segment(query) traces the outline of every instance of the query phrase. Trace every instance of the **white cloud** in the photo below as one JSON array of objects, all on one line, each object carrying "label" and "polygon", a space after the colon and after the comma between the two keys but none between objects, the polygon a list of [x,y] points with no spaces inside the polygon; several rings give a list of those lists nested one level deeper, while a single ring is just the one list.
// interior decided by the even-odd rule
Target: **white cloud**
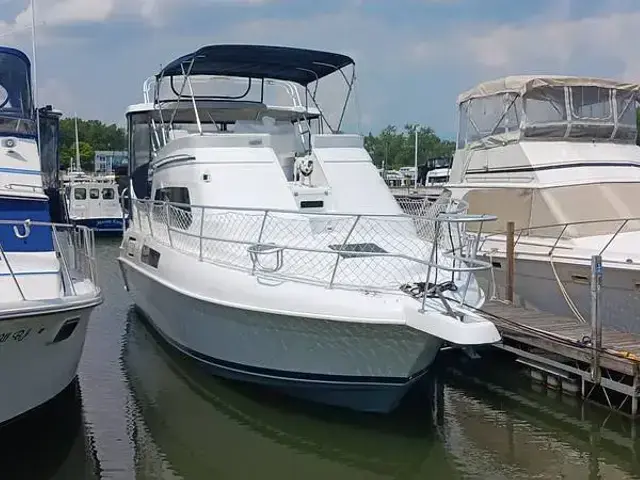
[{"label": "white cloud", "polygon": [[[51,27],[103,22],[120,15],[138,17],[151,24],[160,24],[168,13],[178,8],[182,9],[202,5],[210,5],[214,3],[222,3],[237,6],[257,6],[269,3],[274,0],[44,0],[36,1],[36,12],[37,20]],[[7,19],[0,23],[0,29],[30,25],[32,16],[30,2],[24,2],[28,4],[13,20]],[[7,0],[3,3],[11,3],[13,0]]]},{"label": "white cloud", "polygon": [[38,86],[38,100],[41,105],[51,105],[56,109],[61,110],[65,115],[69,116],[73,115],[74,109],[77,108],[78,103],[69,84],[56,78],[48,77]]},{"label": "white cloud", "polygon": [[[114,11],[118,2],[117,0],[59,0],[53,1],[36,3],[35,11],[37,20],[43,22],[47,25],[52,26],[69,25],[79,23],[89,23],[100,22],[108,19]],[[29,6],[17,16],[14,23],[19,26],[31,24],[32,16],[31,7]]]},{"label": "white cloud", "polygon": [[623,80],[640,81],[640,60],[637,56],[637,45],[640,41],[640,11],[603,14],[574,20],[556,19],[561,7],[546,16],[525,23],[494,25],[478,25],[463,29],[465,33],[454,33],[443,39],[425,40],[410,49],[414,62],[453,62],[464,65],[472,76],[482,75],[495,76],[533,72],[568,74],[582,73],[597,76],[612,76]]}]

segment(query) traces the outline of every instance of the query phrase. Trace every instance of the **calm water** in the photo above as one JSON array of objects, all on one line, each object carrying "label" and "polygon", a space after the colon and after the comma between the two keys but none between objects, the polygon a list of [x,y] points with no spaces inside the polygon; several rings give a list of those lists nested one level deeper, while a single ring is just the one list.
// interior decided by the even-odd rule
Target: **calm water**
[{"label": "calm water", "polygon": [[286,478],[323,479],[600,479],[640,479],[635,432],[632,422],[601,410],[582,406],[575,400],[536,390],[529,380],[494,362],[466,361],[450,354],[441,356],[436,374],[416,391],[395,414],[385,417],[360,415],[312,406],[266,392],[209,378],[185,360],[172,353],[154,337],[131,308],[129,298],[123,290],[116,261],[118,240],[98,242],[101,281],[107,301],[93,314],[77,383],[47,408],[0,431],[0,479],[279,479]]}]

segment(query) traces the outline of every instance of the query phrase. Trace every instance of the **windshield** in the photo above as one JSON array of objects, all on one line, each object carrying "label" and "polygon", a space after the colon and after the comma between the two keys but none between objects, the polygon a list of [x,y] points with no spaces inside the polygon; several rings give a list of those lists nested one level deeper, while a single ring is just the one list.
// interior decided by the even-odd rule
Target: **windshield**
[{"label": "windshield", "polygon": [[593,86],[572,86],[570,87],[546,87],[534,90],[524,95],[524,110],[526,114],[525,137],[533,137],[597,138],[635,141],[637,128],[635,116],[636,106],[636,92]]},{"label": "windshield", "polygon": [[[557,139],[612,140],[625,143],[635,143],[637,134],[636,117],[636,103],[639,98],[637,89],[613,88],[606,86],[580,85],[554,85],[534,88],[521,95],[512,92],[502,93],[470,99],[460,104],[460,122],[458,136],[458,149],[468,144],[480,141],[485,145],[499,145],[506,141],[516,141],[522,138]],[[485,140],[490,137],[494,137],[490,143]]]},{"label": "windshield", "polygon": [[446,158],[440,158],[435,160],[435,168],[446,168],[450,166],[450,159]]},{"label": "windshield", "polygon": [[30,66],[28,60],[15,52],[0,50],[0,133],[14,134],[18,133],[35,135],[36,127],[33,118],[30,78]]}]

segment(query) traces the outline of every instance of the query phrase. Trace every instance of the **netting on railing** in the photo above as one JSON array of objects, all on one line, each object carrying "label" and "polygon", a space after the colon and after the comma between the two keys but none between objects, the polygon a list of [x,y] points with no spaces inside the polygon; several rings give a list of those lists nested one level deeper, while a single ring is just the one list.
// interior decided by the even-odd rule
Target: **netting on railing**
[{"label": "netting on railing", "polygon": [[446,190],[434,201],[430,201],[427,197],[421,198],[396,198],[404,213],[412,217],[417,230],[418,235],[430,241],[436,236],[436,226],[438,226],[438,234],[437,243],[446,250],[462,252],[465,248],[469,252],[470,243],[474,240],[466,235],[466,224],[451,222],[439,223],[433,220],[442,214],[466,215],[469,206],[462,200],[452,199],[450,191]]},{"label": "netting on railing", "polygon": [[[151,235],[159,242],[205,261],[232,268],[306,282],[341,287],[397,290],[401,285],[425,281],[430,263],[432,268],[429,282],[436,283],[455,278],[463,282],[470,271],[488,268],[486,264],[468,256],[462,260],[450,252],[453,235],[437,225],[451,223],[428,217],[415,218],[405,215],[375,216],[371,215],[315,214],[291,212],[191,206],[136,200],[134,204],[133,220],[144,233]],[[458,238],[453,243],[460,246],[462,238]]]}]

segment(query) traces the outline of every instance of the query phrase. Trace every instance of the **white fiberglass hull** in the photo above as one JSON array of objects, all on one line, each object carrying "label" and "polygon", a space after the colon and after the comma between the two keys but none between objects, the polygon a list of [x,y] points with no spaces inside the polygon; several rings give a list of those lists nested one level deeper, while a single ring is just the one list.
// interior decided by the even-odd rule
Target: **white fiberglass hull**
[{"label": "white fiberglass hull", "polygon": [[49,401],[66,388],[74,379],[83,348],[88,320],[93,307],[102,300],[98,297],[92,301],[76,303],[65,308],[59,305],[54,308],[43,306],[41,301],[38,309],[28,305],[22,308],[0,311],[0,384],[4,393],[0,406],[0,425],[10,421]]},{"label": "white fiberglass hull", "polygon": [[205,366],[213,373],[223,377],[263,384],[280,389],[289,394],[328,404],[364,411],[387,412],[395,408],[412,384],[425,374],[442,345],[442,340],[405,325],[357,323],[297,317],[232,308],[185,295],[146,274],[141,268],[128,260],[122,262],[127,284],[136,304],[168,343]]},{"label": "white fiberglass hull", "polygon": [[[587,261],[569,262],[554,258],[553,267],[549,258],[540,257],[536,259],[516,259],[515,268],[514,290],[517,301],[524,305],[557,315],[575,317],[560,286],[561,283],[568,297],[578,310],[587,323],[589,323],[591,306],[590,286],[591,268]],[[620,330],[640,333],[640,323],[638,316],[640,297],[639,281],[640,271],[635,269],[627,269],[609,266],[605,263],[599,312],[603,325]],[[506,282],[506,260],[503,255],[494,254],[491,258],[495,266],[494,275],[498,296],[504,298]],[[490,272],[483,272],[477,276],[486,287],[486,291],[490,292]]]}]

